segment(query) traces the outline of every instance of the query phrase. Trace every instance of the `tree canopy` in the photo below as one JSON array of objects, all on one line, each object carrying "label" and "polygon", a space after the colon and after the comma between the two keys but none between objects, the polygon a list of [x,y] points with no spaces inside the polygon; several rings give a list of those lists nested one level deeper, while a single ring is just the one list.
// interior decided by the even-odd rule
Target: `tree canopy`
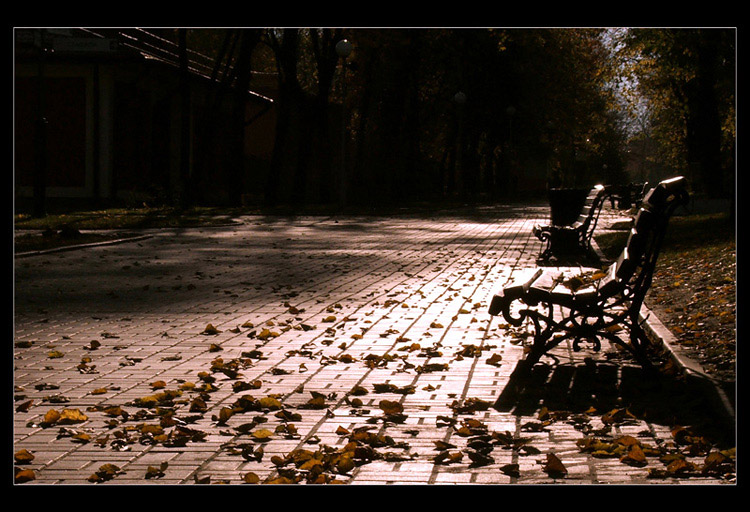
[{"label": "tree canopy", "polygon": [[628,78],[644,108],[630,111],[641,117],[639,137],[651,136],[656,142],[659,152],[651,157],[672,172],[687,173],[691,179],[694,189],[714,197],[732,195],[734,183],[734,159],[736,132],[735,86],[736,74],[736,31],[732,29],[633,29],[619,32],[617,36],[619,61],[622,65],[621,76]]},{"label": "tree canopy", "polygon": [[[447,29],[333,29],[252,29],[244,39],[245,54],[218,53],[235,67],[232,82],[253,85],[250,70],[275,71],[278,77],[275,146],[270,168],[259,172],[267,205],[340,202],[364,205],[396,204],[432,200],[471,201],[518,197],[519,192],[540,193],[550,186],[588,187],[595,182],[622,183],[632,179],[626,172],[626,144],[638,138],[654,141],[659,150],[650,156],[663,168],[701,180],[707,193],[725,194],[734,164],[734,34],[732,30],[680,29]],[[335,44],[346,37],[354,50],[346,59],[336,55]],[[203,42],[222,40],[215,30]],[[727,179],[711,181],[718,171]],[[242,119],[233,121],[241,131]]]},{"label": "tree canopy", "polygon": [[[309,29],[268,30],[267,41],[275,51],[280,81],[279,123],[277,157],[267,193],[273,202],[284,199],[283,186],[296,190],[295,198],[328,199],[322,190],[348,190],[350,197],[380,203],[392,203],[439,198],[469,200],[512,196],[520,189],[544,190],[551,174],[558,172],[562,184],[587,186],[594,180],[621,181],[623,164],[616,149],[622,142],[611,109],[612,97],[606,87],[608,54],[597,30],[527,29]],[[321,133],[327,133],[326,141],[335,141],[333,117],[343,116],[345,131],[343,161],[337,161],[337,151],[321,142],[306,146]],[[346,36],[355,47],[345,70],[333,50],[334,42]],[[308,187],[312,175],[323,176],[319,188],[312,190]]]}]

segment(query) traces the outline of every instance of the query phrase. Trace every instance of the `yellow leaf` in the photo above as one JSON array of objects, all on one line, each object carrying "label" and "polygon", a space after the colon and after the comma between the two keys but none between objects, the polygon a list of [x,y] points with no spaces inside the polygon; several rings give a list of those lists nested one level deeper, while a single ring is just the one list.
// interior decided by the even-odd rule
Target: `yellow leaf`
[{"label": "yellow leaf", "polygon": [[90,442],[91,438],[91,436],[85,433],[80,432],[74,435],[70,438],[75,442],[86,443]]},{"label": "yellow leaf", "polygon": [[640,441],[636,438],[628,435],[624,435],[614,440],[614,442],[628,447],[636,445],[640,446],[641,445]]},{"label": "yellow leaf", "polygon": [[273,397],[264,397],[259,400],[260,407],[273,410],[277,410],[282,408],[283,406],[279,400]]},{"label": "yellow leaf", "polygon": [[322,466],[323,464],[321,460],[313,458],[312,458],[303,463],[299,468],[300,470],[305,471],[309,471],[316,467],[317,466]]},{"label": "yellow leaf", "polygon": [[234,412],[232,408],[224,407],[223,406],[220,410],[219,417],[219,422],[223,424],[227,422]]},{"label": "yellow leaf", "polygon": [[104,409],[103,411],[106,416],[113,417],[120,416],[123,412],[122,408],[119,406],[114,406]]},{"label": "yellow leaf", "polygon": [[15,483],[24,483],[30,481],[35,480],[36,477],[34,471],[29,469],[26,469],[15,472]]},{"label": "yellow leaf", "polygon": [[336,463],[337,472],[342,474],[350,472],[355,466],[353,458],[349,455],[342,455]]},{"label": "yellow leaf", "polygon": [[626,464],[637,466],[641,466],[647,463],[645,454],[641,448],[638,444],[632,444],[627,454],[621,457],[620,461]]},{"label": "yellow leaf", "polygon": [[273,434],[274,433],[269,430],[265,429],[260,429],[255,431],[251,434],[254,439],[260,441],[265,441],[270,440],[270,439]]},{"label": "yellow leaf", "polygon": [[23,464],[28,463],[34,460],[35,456],[30,452],[26,449],[22,449],[14,454],[14,460],[19,464]]},{"label": "yellow leaf", "polygon": [[270,338],[278,337],[279,333],[274,331],[270,331],[269,329],[264,328],[256,337],[261,340],[264,341]]},{"label": "yellow leaf", "polygon": [[260,482],[260,477],[256,474],[252,472],[247,472],[242,478],[244,483],[251,484],[256,484]]},{"label": "yellow leaf", "polygon": [[140,430],[142,434],[146,435],[149,434],[155,435],[159,435],[163,433],[163,428],[159,425],[143,425]]},{"label": "yellow leaf", "polygon": [[63,424],[70,424],[83,422],[88,420],[88,417],[79,410],[77,409],[64,409],[60,415],[58,423]]}]

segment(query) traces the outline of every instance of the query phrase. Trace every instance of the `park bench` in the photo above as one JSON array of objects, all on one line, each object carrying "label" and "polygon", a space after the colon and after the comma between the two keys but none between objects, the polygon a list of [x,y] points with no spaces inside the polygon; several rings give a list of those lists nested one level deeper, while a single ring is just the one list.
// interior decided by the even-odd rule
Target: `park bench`
[{"label": "park bench", "polygon": [[[640,309],[652,280],[654,269],[669,219],[676,208],[687,203],[686,181],[682,176],[661,182],[644,196],[640,208],[633,221],[626,245],[617,259],[605,270],[593,270],[567,278],[560,268],[536,268],[530,279],[521,280],[504,287],[492,300],[488,313],[494,316],[501,314],[511,325],[518,327],[529,319],[534,325],[533,341],[525,358],[519,362],[512,375],[510,382],[499,399],[497,406],[523,389],[533,367],[543,355],[566,340],[572,339],[572,349],[579,352],[582,342],[590,342],[594,351],[601,350],[600,338],[606,339],[631,354],[645,371],[654,372],[647,353],[649,342],[639,322]],[[519,300],[518,312],[511,311],[511,305]]]},{"label": "park bench", "polygon": [[557,258],[574,255],[588,254],[591,247],[591,239],[597,224],[600,212],[607,194],[607,189],[602,185],[595,185],[587,196],[581,211],[576,221],[570,225],[558,225],[552,224],[544,226],[538,225],[533,227],[532,232],[539,240],[546,243],[539,255],[538,262],[543,263],[551,260],[553,256]]},{"label": "park bench", "polygon": [[644,195],[648,190],[648,182],[642,183],[631,183],[624,185],[608,186],[609,197],[612,208],[629,209],[633,206],[637,206],[642,199]]}]

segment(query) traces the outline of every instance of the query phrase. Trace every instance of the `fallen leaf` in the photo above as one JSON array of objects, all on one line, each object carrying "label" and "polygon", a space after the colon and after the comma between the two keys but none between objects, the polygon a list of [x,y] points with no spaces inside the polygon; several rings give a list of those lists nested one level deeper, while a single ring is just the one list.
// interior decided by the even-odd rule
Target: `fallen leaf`
[{"label": "fallen leaf", "polygon": [[273,434],[270,430],[264,429],[260,429],[255,431],[251,435],[254,440],[260,441],[262,442],[269,441]]},{"label": "fallen leaf", "polygon": [[35,480],[36,476],[33,470],[28,469],[20,470],[17,469],[15,473],[15,483],[19,484]]},{"label": "fallen leaf", "polygon": [[64,409],[60,414],[59,418],[57,422],[60,424],[72,424],[84,422],[88,420],[88,417],[79,410],[77,409]]},{"label": "fallen leaf", "polygon": [[491,464],[495,462],[493,457],[478,451],[471,450],[467,452],[472,462],[472,466],[483,466]]},{"label": "fallen leaf", "polygon": [[394,414],[399,414],[403,412],[403,406],[399,402],[387,400],[381,400],[379,403],[379,408],[389,415]]},{"label": "fallen leaf", "polygon": [[630,447],[626,455],[620,458],[620,462],[633,466],[643,466],[647,464],[646,456],[641,448],[638,444],[634,444],[630,446]]},{"label": "fallen leaf", "polygon": [[260,482],[260,477],[256,474],[252,472],[249,472],[242,476],[242,478],[243,482],[247,484],[256,484]]},{"label": "fallen leaf", "polygon": [[507,464],[499,468],[505,474],[512,477],[520,477],[519,464],[511,463],[513,464]]},{"label": "fallen leaf", "polygon": [[554,478],[559,477],[563,477],[567,474],[567,470],[562,462],[556,455],[548,452],[546,462],[543,469],[547,474]]},{"label": "fallen leaf", "polygon": [[205,327],[205,329],[199,334],[206,335],[215,335],[220,333],[221,331],[219,330],[210,323]]},{"label": "fallen leaf", "polygon": [[16,463],[21,464],[25,464],[29,463],[34,460],[35,456],[30,452],[26,449],[22,449],[14,454],[14,459]]},{"label": "fallen leaf", "polygon": [[88,478],[88,482],[97,483],[113,479],[116,476],[121,473],[121,469],[117,466],[113,464],[104,464],[93,474]]},{"label": "fallen leaf", "polygon": [[435,456],[433,460],[435,464],[447,464],[456,463],[460,462],[463,458],[463,454],[460,452],[454,452],[444,451]]},{"label": "fallen leaf", "polygon": [[456,448],[456,445],[440,440],[436,440],[432,442],[434,443],[437,450],[444,451],[449,449]]},{"label": "fallen leaf", "polygon": [[486,360],[486,364],[487,364],[495,366],[500,366],[500,362],[502,361],[502,357],[500,354],[494,353],[491,357]]},{"label": "fallen leaf", "polygon": [[158,468],[153,466],[148,466],[145,476],[146,479],[157,478],[161,478],[165,476],[165,471],[169,464],[165,461],[166,462],[162,462]]},{"label": "fallen leaf", "polygon": [[20,404],[15,408],[16,412],[28,412],[29,408],[30,408],[34,401],[33,399]]}]

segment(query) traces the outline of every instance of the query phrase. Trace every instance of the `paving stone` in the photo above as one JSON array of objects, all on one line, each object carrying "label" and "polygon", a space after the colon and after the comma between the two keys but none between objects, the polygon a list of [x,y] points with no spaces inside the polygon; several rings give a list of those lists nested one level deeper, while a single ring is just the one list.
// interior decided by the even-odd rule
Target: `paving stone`
[{"label": "paving stone", "polygon": [[[14,449],[35,451],[33,484],[93,485],[86,480],[101,464],[113,463],[125,470],[104,485],[147,484],[242,483],[242,474],[253,471],[264,481],[280,475],[271,457],[284,457],[296,450],[342,450],[349,439],[338,430],[363,428],[387,441],[376,450],[393,458],[364,461],[335,480],[351,484],[673,484],[678,482],[646,478],[648,467],[664,467],[657,460],[640,469],[582,452],[576,442],[585,436],[574,424],[556,420],[540,431],[529,430],[543,407],[566,402],[565,365],[581,364],[584,356],[563,345],[554,352],[561,361],[548,385],[521,410],[502,412],[491,408],[457,413],[456,407],[478,400],[493,404],[523,352],[522,332],[486,314],[493,292],[533,268],[541,245],[531,234],[531,225],[547,219],[547,207],[506,207],[483,210],[482,215],[327,218],[243,217],[239,225],[216,228],[153,231],[149,240],[26,258],[16,265],[15,341],[33,341],[29,348],[13,348],[16,404],[33,399],[31,406],[14,414]],[[470,438],[458,430],[469,418],[485,424],[488,431],[526,440],[536,451],[494,445],[488,465],[474,465],[468,456]],[[106,444],[78,444],[60,434],[61,425],[39,426],[46,411],[78,408],[90,419],[64,428],[89,432],[93,438],[110,435]],[[640,420],[610,428],[610,436],[627,434],[662,445],[672,442],[671,425]],[[281,418],[270,408],[236,413],[221,423],[218,419],[244,397],[256,400],[274,397],[297,419]],[[171,413],[178,421],[163,430],[191,437],[171,447],[141,434],[142,425],[157,425]],[[436,442],[451,442],[463,456],[462,461],[435,464]],[[552,478],[542,470],[547,453],[559,454],[569,472],[565,478]],[[264,448],[262,461],[248,460],[229,449],[242,443]],[[388,417],[380,406],[386,401],[403,406],[403,417]],[[146,469],[168,461],[164,477],[145,480]],[[589,397],[600,404],[617,405],[619,389],[610,386],[611,396]],[[350,393],[356,386],[366,390],[355,408]],[[260,444],[251,433],[266,429],[271,439]],[[104,407],[120,406],[125,415],[106,416]],[[159,393],[179,391],[170,401],[158,402]],[[44,400],[57,394],[68,402],[54,405]],[[700,478],[701,484],[727,483],[718,478]],[[508,464],[518,464],[518,475],[505,474]],[[607,427],[592,415],[590,429]],[[497,364],[486,363],[493,353],[502,357]],[[235,385],[259,382],[259,386],[234,389]],[[209,323],[221,332],[204,334]],[[206,407],[191,410],[197,397]],[[166,387],[155,390],[152,384],[161,379]],[[209,389],[200,377],[215,379]],[[64,356],[51,359],[50,351],[57,350]],[[292,424],[295,434],[282,432]],[[603,364],[600,379],[610,370]],[[623,372],[611,374],[614,383]],[[315,395],[323,400],[310,406]]]}]

